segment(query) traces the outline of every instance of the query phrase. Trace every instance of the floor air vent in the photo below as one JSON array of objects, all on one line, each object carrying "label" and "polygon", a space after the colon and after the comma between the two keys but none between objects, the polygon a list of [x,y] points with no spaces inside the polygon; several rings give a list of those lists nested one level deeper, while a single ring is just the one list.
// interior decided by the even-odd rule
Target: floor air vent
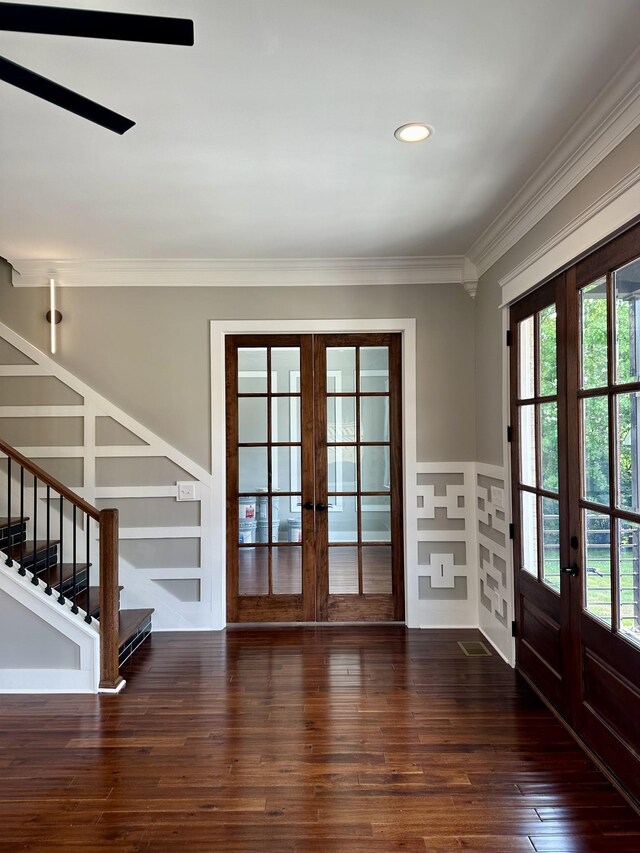
[{"label": "floor air vent", "polygon": [[473,656],[489,656],[492,654],[482,641],[469,641],[463,642],[459,641],[458,644],[466,656],[472,657]]}]

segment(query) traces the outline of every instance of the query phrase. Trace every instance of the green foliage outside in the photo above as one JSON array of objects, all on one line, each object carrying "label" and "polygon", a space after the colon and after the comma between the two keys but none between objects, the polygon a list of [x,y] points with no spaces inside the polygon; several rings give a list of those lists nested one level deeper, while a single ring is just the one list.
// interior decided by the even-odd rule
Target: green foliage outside
[{"label": "green foliage outside", "polygon": [[[592,502],[609,505],[609,464],[608,397],[604,395],[584,400],[583,421],[585,449],[585,497]],[[602,286],[597,284],[583,290],[582,321],[582,384],[584,388],[595,388],[607,385],[607,305]],[[610,601],[609,518],[590,512],[588,516],[587,569],[586,581],[589,612],[610,622]],[[628,393],[615,397],[617,406],[619,467],[618,476],[618,506],[633,509],[632,480],[633,476],[631,439],[632,410],[637,402]],[[621,628],[628,630],[637,630],[633,613],[634,591],[634,546],[638,538],[638,527],[624,523],[620,532],[620,578]],[[542,486],[551,491],[558,491],[557,406],[553,403],[540,406]],[[540,312],[540,395],[554,395],[557,391],[556,368],[556,323],[554,310],[552,306]],[[546,583],[559,590],[559,521],[557,513],[557,502],[544,499],[544,571]],[[636,380],[636,375],[630,348],[633,340],[629,301],[618,299],[616,305],[618,379],[622,382]]]}]

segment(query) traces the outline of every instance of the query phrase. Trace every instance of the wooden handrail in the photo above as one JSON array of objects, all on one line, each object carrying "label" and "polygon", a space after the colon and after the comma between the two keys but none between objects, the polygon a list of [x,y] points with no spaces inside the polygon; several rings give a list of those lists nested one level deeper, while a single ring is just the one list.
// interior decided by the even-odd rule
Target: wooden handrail
[{"label": "wooden handrail", "polygon": [[0,439],[0,450],[9,457],[52,488],[74,505],[96,521],[100,521],[100,511],[80,497],[70,489],[30,460],[2,439]]}]

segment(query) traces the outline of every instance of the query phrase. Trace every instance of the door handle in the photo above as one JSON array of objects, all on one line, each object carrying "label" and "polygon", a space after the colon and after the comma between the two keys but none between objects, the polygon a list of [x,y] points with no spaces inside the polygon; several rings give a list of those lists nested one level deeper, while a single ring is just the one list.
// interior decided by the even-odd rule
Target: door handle
[{"label": "door handle", "polygon": [[312,501],[306,501],[302,507],[306,510],[312,510],[314,509],[314,505]]},{"label": "door handle", "polygon": [[562,567],[560,568],[561,573],[567,574],[573,577],[577,576],[579,574],[579,570],[578,565],[574,563],[568,566]]},{"label": "door handle", "polygon": [[328,507],[328,505],[322,502],[318,502],[315,507],[317,511],[326,511]]}]

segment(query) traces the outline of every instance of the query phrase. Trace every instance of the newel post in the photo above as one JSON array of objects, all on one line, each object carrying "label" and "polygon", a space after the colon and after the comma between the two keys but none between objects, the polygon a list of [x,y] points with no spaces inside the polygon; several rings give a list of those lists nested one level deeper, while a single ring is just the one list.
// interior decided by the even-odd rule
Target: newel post
[{"label": "newel post", "polygon": [[118,509],[102,509],[99,519],[100,531],[100,690],[117,690],[123,679],[119,674],[119,606],[118,602],[119,594],[118,569],[119,563],[118,526]]}]

